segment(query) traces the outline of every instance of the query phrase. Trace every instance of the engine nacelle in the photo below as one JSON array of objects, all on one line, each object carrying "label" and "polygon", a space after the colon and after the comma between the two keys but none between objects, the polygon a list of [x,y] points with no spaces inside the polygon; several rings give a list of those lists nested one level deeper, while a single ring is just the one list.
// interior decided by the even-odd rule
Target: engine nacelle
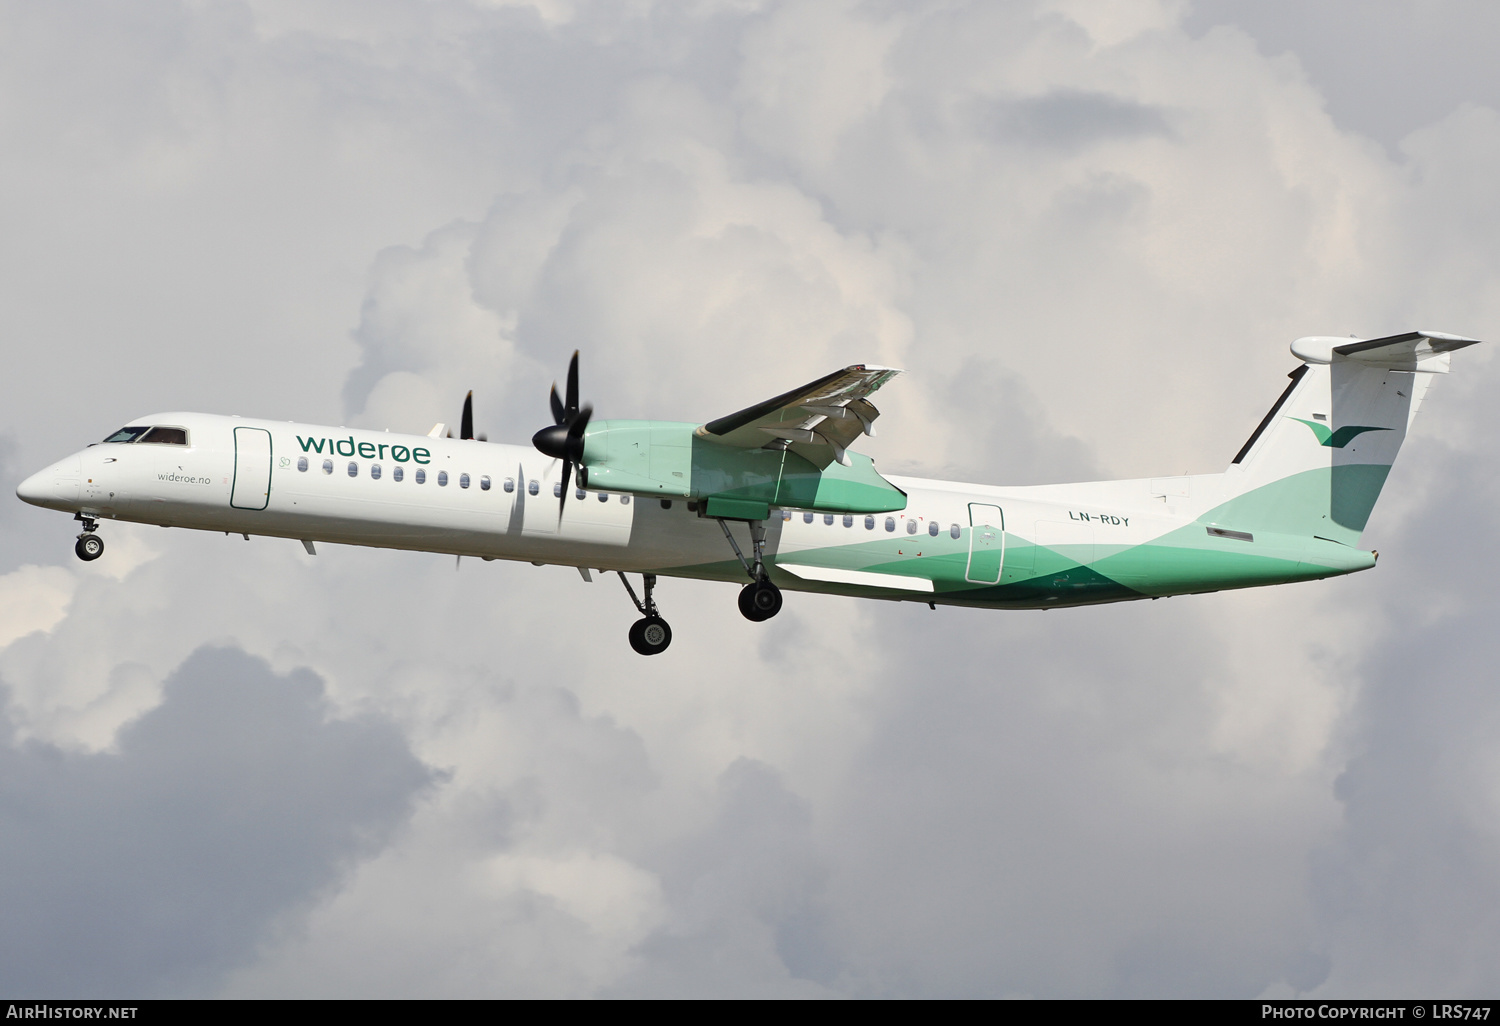
[{"label": "engine nacelle", "polygon": [[708,515],[747,520],[764,519],[772,506],[836,513],[866,514],[903,510],[907,496],[875,471],[871,457],[849,451],[849,467],[834,463],[822,469],[792,451],[775,448],[745,448],[721,444],[695,434],[696,425],[670,422],[616,420],[591,423],[584,437],[582,476],[588,487],[602,491],[706,501]]}]

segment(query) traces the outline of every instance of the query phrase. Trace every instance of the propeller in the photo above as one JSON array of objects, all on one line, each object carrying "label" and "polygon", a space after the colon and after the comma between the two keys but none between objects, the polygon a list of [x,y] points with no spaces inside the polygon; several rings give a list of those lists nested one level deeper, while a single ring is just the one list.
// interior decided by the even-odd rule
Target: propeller
[{"label": "propeller", "polygon": [[592,407],[586,404],[580,409],[578,399],[578,373],[579,353],[575,350],[569,365],[565,401],[559,397],[555,382],[550,393],[550,404],[555,423],[538,431],[533,438],[533,445],[544,454],[564,461],[559,508],[559,522],[564,508],[575,463],[580,465],[580,480],[584,443],[584,435],[592,414]]},{"label": "propeller", "polygon": [[[472,399],[473,393],[471,389],[467,394],[464,402],[461,417],[460,438],[464,440],[476,440],[487,443],[487,435],[483,432],[476,434],[473,430],[473,406]],[[450,438],[454,437],[451,429],[447,429],[445,437]],[[446,425],[439,425],[440,429]]]}]

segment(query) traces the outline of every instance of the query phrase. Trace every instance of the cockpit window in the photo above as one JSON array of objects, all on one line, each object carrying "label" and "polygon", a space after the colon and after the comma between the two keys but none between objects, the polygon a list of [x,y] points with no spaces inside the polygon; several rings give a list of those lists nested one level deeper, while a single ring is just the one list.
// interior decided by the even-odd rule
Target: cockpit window
[{"label": "cockpit window", "polygon": [[151,426],[128,426],[121,429],[104,439],[104,443],[126,443],[134,441],[149,431]]},{"label": "cockpit window", "polygon": [[188,445],[187,433],[183,428],[155,426],[126,426],[105,439],[105,443],[131,443],[135,442],[178,445]]},{"label": "cockpit window", "polygon": [[152,428],[145,436],[137,440],[142,443],[181,445],[187,445],[187,434],[185,430],[180,428],[156,426]]}]

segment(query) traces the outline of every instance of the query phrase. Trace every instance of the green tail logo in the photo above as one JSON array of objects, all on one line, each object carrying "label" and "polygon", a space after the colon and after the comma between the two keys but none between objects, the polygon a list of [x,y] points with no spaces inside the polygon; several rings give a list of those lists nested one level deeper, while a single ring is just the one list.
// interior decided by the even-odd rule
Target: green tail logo
[{"label": "green tail logo", "polygon": [[1392,430],[1388,428],[1382,427],[1348,425],[1333,431],[1325,424],[1298,418],[1290,418],[1304,424],[1312,430],[1322,446],[1336,448],[1342,448],[1363,432]]}]

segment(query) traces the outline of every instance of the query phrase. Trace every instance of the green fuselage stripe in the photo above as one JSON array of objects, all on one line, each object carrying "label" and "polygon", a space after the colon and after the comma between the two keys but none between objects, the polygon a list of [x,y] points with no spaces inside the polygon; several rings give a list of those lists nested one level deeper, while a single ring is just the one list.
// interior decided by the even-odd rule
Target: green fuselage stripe
[{"label": "green fuselage stripe", "polygon": [[[1000,581],[991,585],[969,581],[971,528],[963,528],[957,540],[948,534],[887,537],[793,551],[767,558],[774,569],[779,558],[797,565],[931,580],[932,593],[893,590],[884,597],[996,608],[1042,608],[1253,587],[1342,575],[1374,566],[1374,555],[1354,547],[1388,473],[1388,465],[1349,465],[1305,472],[1282,479],[1214,507],[1198,519],[1141,544],[1037,545],[1023,533],[1007,532]],[[796,589],[858,595],[880,595],[883,590],[866,585],[811,581],[778,569],[776,580]],[[722,580],[744,579],[744,569],[733,560],[669,568],[662,573]]]}]

